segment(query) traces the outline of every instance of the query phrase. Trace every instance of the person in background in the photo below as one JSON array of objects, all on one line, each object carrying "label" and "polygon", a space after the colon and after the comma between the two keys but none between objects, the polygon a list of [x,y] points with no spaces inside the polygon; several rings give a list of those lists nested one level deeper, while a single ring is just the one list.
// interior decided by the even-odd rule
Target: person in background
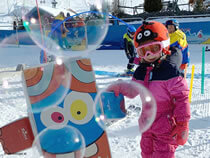
[{"label": "person in background", "polygon": [[71,14],[70,16],[70,13],[67,13],[67,17],[65,17],[69,19],[67,21],[66,19],[65,26],[67,29],[68,29],[72,28],[74,23],[73,24],[74,18],[72,16],[70,19]]},{"label": "person in background", "polygon": [[136,56],[136,53],[133,42],[133,38],[136,31],[136,29],[133,25],[129,25],[127,29],[127,31],[123,36],[124,50],[127,57],[129,61],[127,65],[127,67],[126,74],[131,75],[133,75],[134,71],[133,69],[134,67],[134,60]]},{"label": "person in background", "polygon": [[187,69],[187,67],[189,63],[189,55],[190,55],[187,41],[185,33],[180,30],[179,27],[179,23],[174,19],[170,20],[167,20],[165,24],[169,32],[170,38],[170,45],[171,49],[178,49],[180,50],[183,56],[182,63],[180,67],[180,69],[184,71],[184,75],[186,79]]},{"label": "person in background", "polygon": [[16,30],[17,28],[17,23],[14,19],[13,24],[13,30]]},{"label": "person in background", "polygon": [[[140,64],[136,69],[132,78],[133,81],[143,85],[148,88],[148,89],[154,97],[156,101],[157,110],[155,119],[154,121],[148,130],[142,133],[140,145],[142,158],[175,158],[175,151],[179,145],[184,145],[188,138],[190,114],[190,107],[188,97],[189,91],[186,79],[184,79],[183,74],[179,68],[181,64],[182,54],[175,49],[169,51],[170,42],[168,30],[163,24],[155,21],[148,22],[144,22],[137,30],[134,36],[134,43],[137,53],[140,58]],[[108,91],[113,91],[117,97],[120,93],[129,98],[135,98],[139,93],[128,83],[119,82],[108,87]],[[139,119],[139,128],[141,124],[141,116]]]},{"label": "person in background", "polygon": [[62,34],[64,34],[66,30],[65,31],[64,25],[65,24],[61,23],[64,19],[65,17],[63,12],[60,12],[54,19],[52,23],[51,30],[54,30],[52,34],[53,38],[58,41],[59,46],[63,49],[64,49],[63,44]]}]

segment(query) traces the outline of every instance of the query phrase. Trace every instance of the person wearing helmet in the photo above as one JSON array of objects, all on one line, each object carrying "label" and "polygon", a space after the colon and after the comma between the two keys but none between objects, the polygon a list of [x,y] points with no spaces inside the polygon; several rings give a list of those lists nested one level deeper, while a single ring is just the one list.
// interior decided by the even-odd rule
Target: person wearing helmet
[{"label": "person wearing helmet", "polygon": [[[149,129],[142,134],[140,145],[142,158],[174,158],[176,148],[180,145],[184,145],[187,141],[189,129],[190,107],[188,97],[189,91],[186,80],[184,79],[183,74],[179,68],[181,64],[182,54],[175,49],[169,50],[170,40],[167,28],[161,23],[154,21],[144,22],[137,30],[134,36],[134,43],[140,62],[133,75],[132,80],[147,87],[154,97],[156,101],[157,110],[155,119]],[[116,84],[108,87],[108,91],[114,91],[116,96],[120,93],[128,97],[132,98],[139,94],[125,83],[120,82]],[[139,119],[139,127],[141,127],[142,116]],[[143,103],[143,108],[146,103]]]},{"label": "person wearing helmet", "polygon": [[128,75],[132,75],[134,71],[133,69],[134,67],[134,60],[136,56],[135,47],[134,49],[133,39],[136,29],[133,25],[129,25],[127,29],[127,31],[124,35],[123,37],[124,45],[124,50],[127,57],[129,61],[127,65],[127,67],[126,74]]},{"label": "person wearing helmet", "polygon": [[185,33],[180,30],[179,27],[179,22],[178,24],[177,20],[173,19],[171,20],[167,20],[165,24],[169,32],[170,40],[170,47],[176,48],[177,49],[182,52],[183,57],[182,62],[182,66],[181,64],[180,69],[184,71],[185,78],[186,78],[187,68],[187,66],[189,62],[189,53],[188,44],[187,42]]}]

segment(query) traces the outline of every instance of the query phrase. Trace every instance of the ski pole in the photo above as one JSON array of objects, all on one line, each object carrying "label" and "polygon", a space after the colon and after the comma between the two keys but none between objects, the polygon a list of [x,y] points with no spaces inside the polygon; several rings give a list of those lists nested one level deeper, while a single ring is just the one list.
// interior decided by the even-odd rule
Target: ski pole
[{"label": "ski pole", "polygon": [[189,97],[189,101],[191,104],[192,91],[193,86],[194,74],[195,65],[193,63],[192,68],[191,78],[190,85]]}]

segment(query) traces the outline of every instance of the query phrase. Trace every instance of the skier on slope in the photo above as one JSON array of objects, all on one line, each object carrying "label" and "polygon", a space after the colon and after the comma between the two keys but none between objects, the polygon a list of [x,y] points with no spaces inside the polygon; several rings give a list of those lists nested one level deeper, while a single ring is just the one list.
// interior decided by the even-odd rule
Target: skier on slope
[{"label": "skier on slope", "polygon": [[[188,89],[186,80],[183,78],[183,74],[179,68],[181,64],[182,56],[176,49],[169,50],[170,40],[167,28],[161,23],[154,21],[144,22],[137,30],[134,36],[134,44],[137,50],[137,54],[141,57],[140,64],[135,71],[132,80],[147,87],[153,95],[156,101],[157,109],[156,117],[150,128],[142,134],[140,145],[141,147],[141,154],[143,158],[174,158],[176,148],[180,145],[184,145],[187,141],[189,129],[190,107],[188,97],[189,89]],[[120,93],[127,97],[132,98],[140,93],[135,92],[135,87],[133,88],[127,83],[119,82],[107,88],[110,91],[114,91],[117,97]],[[141,122],[141,116],[139,119],[139,126]]]},{"label": "skier on slope", "polygon": [[126,74],[129,75],[133,75],[134,71],[133,69],[134,67],[134,60],[136,56],[136,53],[133,42],[133,38],[136,31],[136,29],[133,25],[129,25],[127,29],[127,31],[124,35],[123,37],[124,45],[124,50],[126,55],[129,60],[128,65],[127,63],[127,67]]},{"label": "skier on slope", "polygon": [[180,69],[184,71],[184,75],[186,79],[187,67],[187,66],[189,62],[189,55],[188,44],[187,42],[185,33],[180,30],[179,27],[179,22],[178,24],[177,20],[173,19],[171,20],[167,20],[165,24],[169,32],[170,40],[170,47],[173,47],[180,50],[181,51],[183,56],[182,63],[180,67]]}]

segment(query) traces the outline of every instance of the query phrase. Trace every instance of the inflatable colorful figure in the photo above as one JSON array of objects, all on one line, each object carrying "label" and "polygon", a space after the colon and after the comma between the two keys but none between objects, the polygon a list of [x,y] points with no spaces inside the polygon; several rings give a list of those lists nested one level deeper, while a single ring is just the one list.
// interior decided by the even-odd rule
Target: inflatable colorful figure
[{"label": "inflatable colorful figure", "polygon": [[[90,59],[82,58],[70,58],[60,65],[51,62],[39,67],[26,69],[23,73],[23,77],[25,88],[25,94],[27,96],[27,102],[29,110],[29,118],[34,137],[38,136],[43,131],[46,129],[56,129],[56,134],[48,135],[48,140],[50,141],[54,139],[56,135],[63,132],[61,127],[68,126],[76,128],[83,136],[85,140],[86,149],[85,150],[85,157],[103,157],[110,158],[111,156],[106,132],[97,123],[94,116],[94,99],[97,93],[95,77],[91,64]],[[60,144],[56,144],[52,151],[46,151],[44,146],[46,146],[40,141],[42,151],[45,158],[52,154],[54,155],[50,157],[59,157],[63,155],[65,157],[72,158],[76,157],[77,152],[71,151],[67,151],[61,148],[62,142]],[[9,151],[10,147],[4,147],[7,148],[7,153],[13,153],[24,148],[24,146],[20,149]],[[33,136],[30,140],[33,141]],[[29,144],[26,148],[29,148]]]}]

